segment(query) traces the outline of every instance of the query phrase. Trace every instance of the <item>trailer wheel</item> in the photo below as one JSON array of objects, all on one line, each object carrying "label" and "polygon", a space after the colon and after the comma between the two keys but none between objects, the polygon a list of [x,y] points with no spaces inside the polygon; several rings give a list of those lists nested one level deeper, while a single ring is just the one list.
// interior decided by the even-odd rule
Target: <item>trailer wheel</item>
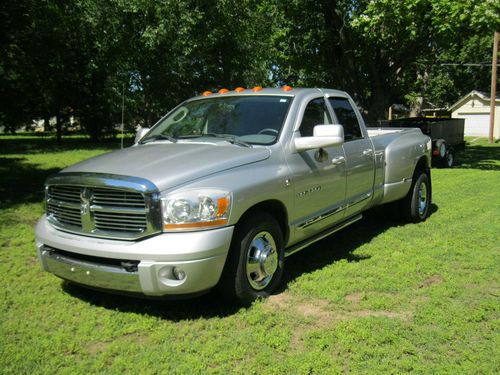
[{"label": "trailer wheel", "polygon": [[439,152],[439,156],[442,158],[440,159],[444,159],[446,155],[446,144],[444,140],[438,140],[436,143],[436,148],[437,148]]},{"label": "trailer wheel", "polygon": [[406,220],[415,223],[425,221],[429,215],[432,195],[431,192],[431,187],[430,178],[428,172],[424,170],[417,170],[413,177],[411,187],[406,197],[401,200],[401,213]]},{"label": "trailer wheel", "polygon": [[281,281],[284,262],[284,252],[283,237],[280,226],[274,217],[264,212],[258,212],[245,219],[235,228],[235,232],[226,264],[218,286],[219,292],[226,299],[233,303],[244,306],[250,305],[255,299],[267,297],[274,291]]},{"label": "trailer wheel", "polygon": [[455,157],[453,149],[449,149],[446,153],[446,156],[445,156],[443,165],[448,168],[454,167],[453,166]]}]

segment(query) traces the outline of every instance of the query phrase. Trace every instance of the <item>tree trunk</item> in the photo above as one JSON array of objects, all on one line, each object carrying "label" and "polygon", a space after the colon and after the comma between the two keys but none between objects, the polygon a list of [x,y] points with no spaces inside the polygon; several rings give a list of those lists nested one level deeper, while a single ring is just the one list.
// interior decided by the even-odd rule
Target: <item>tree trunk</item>
[{"label": "tree trunk", "polygon": [[44,117],[44,130],[43,128],[44,133],[50,131],[50,115],[48,114],[47,113]]},{"label": "tree trunk", "polygon": [[424,100],[423,96],[420,96],[416,98],[416,100],[411,103],[410,113],[409,116],[412,117],[416,117],[420,115],[422,109],[423,101]]},{"label": "tree trunk", "polygon": [[61,116],[62,115],[58,114],[56,116],[56,134],[57,142],[60,143],[62,139],[62,129]]}]

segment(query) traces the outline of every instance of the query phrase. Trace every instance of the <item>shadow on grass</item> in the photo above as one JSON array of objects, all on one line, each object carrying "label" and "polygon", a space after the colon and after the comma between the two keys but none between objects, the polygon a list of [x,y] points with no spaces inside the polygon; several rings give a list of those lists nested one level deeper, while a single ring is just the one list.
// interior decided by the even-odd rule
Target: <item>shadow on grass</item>
[{"label": "shadow on grass", "polygon": [[[282,289],[285,290],[287,284],[304,274],[320,269],[333,263],[340,260],[346,260],[349,262],[358,262],[370,259],[369,255],[353,253],[359,248],[387,230],[396,227],[406,225],[412,225],[406,222],[401,220],[398,210],[397,204],[390,204],[374,208],[363,213],[363,219],[340,231],[329,236],[324,239],[313,244],[300,252],[289,257],[286,261],[285,283]],[[432,204],[430,208],[430,216],[439,209],[436,204]]]},{"label": "shadow on grass", "polygon": [[[118,139],[112,142],[92,143],[82,137],[65,139],[59,144],[54,138],[34,137],[20,137],[6,137],[0,138],[0,208],[7,208],[19,204],[41,202],[44,196],[44,182],[47,177],[59,171],[60,168],[43,169],[32,163],[27,163],[25,158],[21,157],[24,154],[55,153],[59,152],[86,149],[84,150],[101,149],[118,149],[120,146]],[[131,144],[132,140],[127,137],[125,144],[126,147]],[[2,155],[22,155],[19,157],[2,157]]]},{"label": "shadow on grass", "polygon": [[34,164],[25,163],[23,158],[4,158],[0,157],[0,208],[6,208],[16,204],[41,202],[44,197],[44,181],[50,175],[60,171],[56,168],[46,169],[41,169]]},{"label": "shadow on grass", "polygon": [[469,144],[467,144],[464,150],[457,152],[456,157],[456,161],[455,168],[490,170],[500,170],[500,145],[498,141],[493,144],[488,146]]},{"label": "shadow on grass", "polygon": [[[358,248],[392,227],[404,225],[397,217],[394,206],[376,208],[367,212],[362,220],[316,243],[286,259],[284,280],[281,287],[274,294],[279,294],[286,290],[288,284],[303,275],[323,268],[344,259],[350,262],[358,262],[370,259],[368,255],[352,253]],[[93,305],[123,312],[132,312],[140,314],[145,314],[172,321],[178,321],[190,319],[207,319],[217,317],[226,317],[234,314],[241,308],[231,305],[225,301],[216,293],[212,291],[204,295],[190,299],[180,300],[145,299],[128,296],[109,294],[105,292],[88,289],[63,281],[63,287],[66,292]],[[436,212],[438,207],[433,204],[431,208],[431,213]]]}]

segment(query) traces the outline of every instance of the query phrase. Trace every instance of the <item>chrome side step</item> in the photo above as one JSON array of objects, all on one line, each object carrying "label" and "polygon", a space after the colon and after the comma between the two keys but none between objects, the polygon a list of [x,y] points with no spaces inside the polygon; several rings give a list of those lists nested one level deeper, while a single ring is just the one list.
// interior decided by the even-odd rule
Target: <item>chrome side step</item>
[{"label": "chrome side step", "polygon": [[353,217],[349,218],[338,224],[321,232],[307,240],[301,242],[290,247],[285,250],[285,258],[297,252],[326,237],[336,232],[357,221],[362,218],[362,213]]}]

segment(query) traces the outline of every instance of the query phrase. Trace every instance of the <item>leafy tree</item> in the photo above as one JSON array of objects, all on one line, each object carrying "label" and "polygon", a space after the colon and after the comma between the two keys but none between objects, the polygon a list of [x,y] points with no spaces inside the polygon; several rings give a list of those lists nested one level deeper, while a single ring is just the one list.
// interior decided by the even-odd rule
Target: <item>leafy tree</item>
[{"label": "leafy tree", "polygon": [[224,87],[291,84],[301,86],[323,86],[344,89],[350,93],[371,119],[383,117],[389,105],[409,98],[418,105],[424,96],[436,105],[446,105],[472,88],[485,89],[489,83],[489,73],[484,69],[442,65],[443,63],[489,61],[492,31],[499,28],[499,2],[492,0],[334,0],[213,0],[156,1],[148,0],[19,0],[0,4],[0,48],[0,122],[11,129],[36,117],[58,116],[57,131],[60,139],[65,115],[72,113],[79,118],[85,132],[95,140],[113,131],[113,125],[120,122],[121,100],[124,93],[128,125],[150,125],[175,104],[206,89],[214,90]]},{"label": "leafy tree", "polygon": [[[295,0],[287,2],[271,2],[281,15],[273,31],[276,49],[276,61],[273,72],[277,82],[288,82],[299,85],[326,86],[336,87],[350,92],[371,119],[384,117],[389,104],[403,101],[405,97],[421,98],[425,94],[428,99],[439,104],[446,104],[461,91],[453,89],[459,81],[465,86],[484,83],[484,77],[463,69],[454,74],[439,68],[441,62],[456,54],[464,61],[478,55],[478,50],[473,53],[472,46],[477,47],[482,58],[489,52],[486,41],[498,26],[499,18],[498,3],[493,1],[463,0],[338,0],[332,1]],[[449,84],[448,92],[443,88]]]}]

